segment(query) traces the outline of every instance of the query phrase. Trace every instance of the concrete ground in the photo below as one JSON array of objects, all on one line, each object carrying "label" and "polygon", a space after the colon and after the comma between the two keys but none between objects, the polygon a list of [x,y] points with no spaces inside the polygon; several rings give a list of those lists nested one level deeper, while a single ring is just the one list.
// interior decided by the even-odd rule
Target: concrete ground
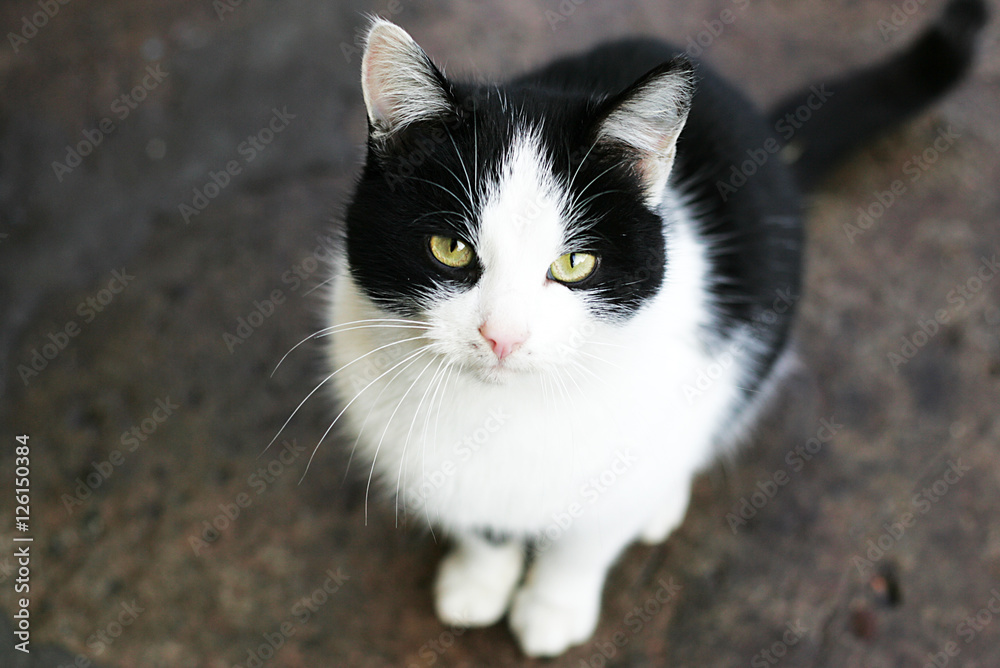
[{"label": "concrete ground", "polygon": [[[281,355],[319,326],[321,257],[363,155],[364,124],[355,39],[368,11],[396,19],[450,72],[501,76],[617,35],[650,34],[702,45],[703,57],[764,105],[809,80],[875,61],[906,44],[936,14],[942,2],[748,2],[729,0],[528,3],[292,2],[72,0],[43,20],[37,0],[19,0],[0,7],[0,67],[0,462],[3,517],[13,515],[14,436],[27,433],[31,447],[31,658],[0,644],[0,665],[7,666],[753,666],[1000,666],[1000,562],[1000,419],[1000,296],[995,265],[1000,238],[997,23],[988,26],[976,69],[959,89],[917,120],[857,152],[810,201],[808,275],[797,333],[802,364],[742,455],[700,476],[685,523],[664,546],[630,548],[609,577],[601,623],[592,641],[553,661],[524,661],[505,625],[466,631],[443,627],[432,614],[431,579],[444,547],[414,526],[396,526],[392,509],[373,504],[366,524],[362,476],[345,476],[346,448],[337,438],[324,443],[304,478],[306,459],[331,417],[324,400],[308,401],[269,451],[262,449],[320,377],[319,348],[302,345],[270,376]],[[8,636],[17,605],[14,527],[6,519],[0,529],[0,637]],[[940,130],[959,135],[941,151],[932,148]],[[261,129],[281,126],[265,146]]]}]

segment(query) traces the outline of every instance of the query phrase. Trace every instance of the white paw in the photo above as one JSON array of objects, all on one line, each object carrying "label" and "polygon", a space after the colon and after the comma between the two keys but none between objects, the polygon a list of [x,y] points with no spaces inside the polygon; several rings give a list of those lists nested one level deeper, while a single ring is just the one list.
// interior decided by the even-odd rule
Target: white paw
[{"label": "white paw", "polygon": [[586,641],[592,634],[597,624],[599,613],[599,598],[592,602],[576,601],[558,604],[541,599],[529,587],[518,592],[511,607],[510,625],[524,653],[532,657],[552,657],[561,654],[570,647]]},{"label": "white paw", "polygon": [[509,558],[478,558],[463,550],[454,550],[440,564],[435,590],[435,599],[437,615],[442,622],[449,625],[462,627],[487,626],[497,622],[506,612],[514,589],[520,576],[523,563],[520,551],[510,554]]}]

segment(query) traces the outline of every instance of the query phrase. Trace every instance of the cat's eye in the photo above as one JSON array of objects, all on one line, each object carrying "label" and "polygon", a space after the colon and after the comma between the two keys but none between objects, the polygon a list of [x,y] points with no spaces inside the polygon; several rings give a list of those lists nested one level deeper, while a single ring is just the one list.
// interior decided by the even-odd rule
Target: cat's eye
[{"label": "cat's eye", "polygon": [[435,235],[430,238],[430,250],[434,257],[443,264],[449,267],[460,268],[468,266],[473,261],[473,253],[471,247],[463,241],[453,238]]},{"label": "cat's eye", "polygon": [[548,272],[548,278],[562,283],[577,283],[589,277],[597,267],[597,257],[589,253],[575,252],[562,255],[550,265]]}]

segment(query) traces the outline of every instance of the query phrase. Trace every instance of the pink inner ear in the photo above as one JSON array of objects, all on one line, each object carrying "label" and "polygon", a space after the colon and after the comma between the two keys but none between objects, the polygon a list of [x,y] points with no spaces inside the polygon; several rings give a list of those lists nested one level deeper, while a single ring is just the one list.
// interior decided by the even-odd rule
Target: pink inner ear
[{"label": "pink inner ear", "polygon": [[636,162],[636,168],[649,197],[655,200],[659,200],[670,173],[675,155],[675,150],[670,141],[664,140],[656,146],[656,152],[652,154],[646,154]]},{"label": "pink inner ear", "polygon": [[380,121],[386,123],[390,120],[389,112],[392,107],[392,101],[386,98],[391,97],[385,94],[383,78],[380,71],[382,59],[384,55],[384,47],[380,44],[370,45],[365,62],[364,87],[368,95],[369,113],[373,121]]},{"label": "pink inner ear", "polygon": [[378,24],[370,35],[362,66],[362,86],[369,118],[382,131],[389,133],[411,122],[446,112],[449,107],[449,101],[438,78],[438,74],[426,55],[414,41],[401,29],[390,24]]}]

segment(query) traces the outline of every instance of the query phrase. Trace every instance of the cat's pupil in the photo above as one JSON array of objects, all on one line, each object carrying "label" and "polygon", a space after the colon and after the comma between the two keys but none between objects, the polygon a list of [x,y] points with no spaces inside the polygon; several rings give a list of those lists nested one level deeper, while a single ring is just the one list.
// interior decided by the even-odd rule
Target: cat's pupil
[{"label": "cat's pupil", "polygon": [[458,250],[461,242],[456,239],[452,239],[450,245],[449,251],[453,254]]},{"label": "cat's pupil", "polygon": [[577,254],[575,253],[571,253],[569,259],[570,268],[575,268],[577,264],[577,259],[576,261]]}]

